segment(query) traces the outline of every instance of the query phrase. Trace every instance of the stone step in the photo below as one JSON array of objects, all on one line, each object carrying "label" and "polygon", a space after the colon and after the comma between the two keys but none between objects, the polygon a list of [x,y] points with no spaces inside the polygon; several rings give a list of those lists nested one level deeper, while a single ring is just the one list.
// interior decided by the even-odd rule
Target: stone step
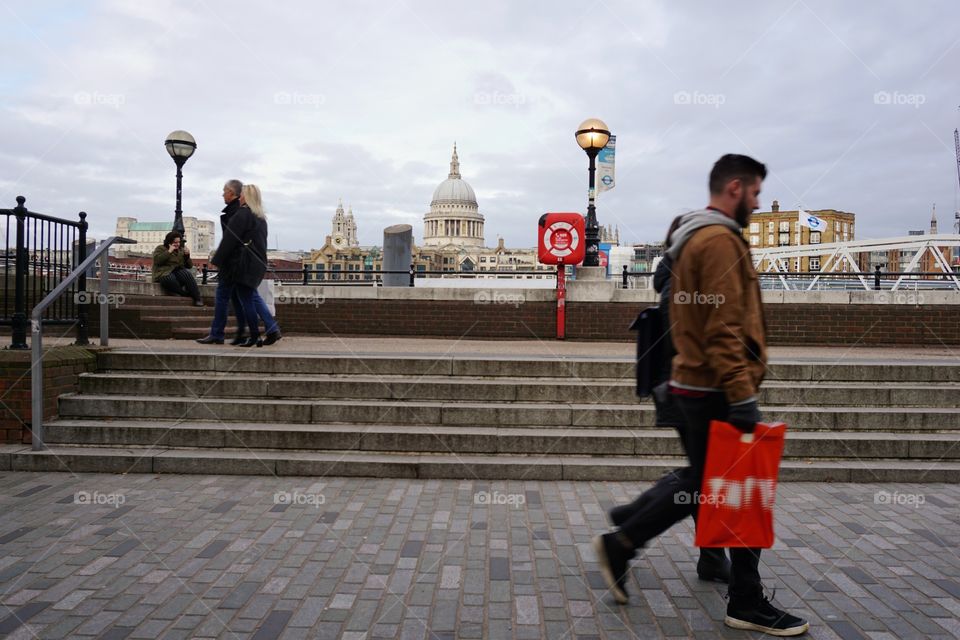
[{"label": "stone step", "polygon": [[[58,420],[45,424],[45,440],[48,444],[220,448],[226,447],[259,449],[334,450],[422,453],[682,456],[683,452],[675,430],[662,428],[635,429],[452,427],[437,426],[332,424],[326,425],[115,420]],[[786,439],[784,458],[879,458],[960,460],[960,433],[815,432],[790,430]]]},{"label": "stone step", "polygon": [[197,307],[193,306],[191,299],[186,299],[186,304],[173,307],[160,306],[132,305],[125,304],[122,308],[125,310],[133,310],[139,313],[142,319],[148,319],[170,321],[172,320],[179,321],[184,318],[212,318],[214,311],[212,306]]},{"label": "stone step", "polygon": [[[426,400],[485,400],[507,402],[564,402],[629,404],[638,403],[633,380],[510,377],[459,379],[448,376],[422,376],[412,381],[409,376],[384,375],[374,376],[361,374],[348,376],[315,374],[288,375],[278,374],[257,375],[216,372],[200,375],[195,372],[182,374],[175,378],[158,376],[146,370],[85,374],[80,377],[80,392],[89,394],[207,397],[241,397]],[[786,381],[766,381],[760,391],[760,405],[896,406],[960,407],[960,383],[870,383],[842,382],[799,385]]]},{"label": "stone step", "polygon": [[[340,424],[345,423],[390,425],[401,424],[458,426],[467,428],[481,426],[613,427],[628,429],[654,425],[654,410],[650,404],[609,404],[599,405],[564,403],[419,401],[371,400],[298,400],[266,398],[205,398],[153,396],[100,395],[69,393],[59,398],[59,415],[65,418],[171,418],[183,420],[211,420],[244,422]],[[917,431],[950,431],[960,429],[960,408],[887,407],[772,406],[764,409],[764,418],[769,421],[782,421],[797,430]]]},{"label": "stone step", "polygon": [[[168,449],[155,447],[123,448],[55,446],[35,453],[27,446],[3,444],[0,448],[0,470],[118,473],[162,473],[295,476],[336,476],[390,478],[528,480],[654,481],[665,473],[685,464],[681,458],[661,458],[568,456],[452,455],[405,453],[377,454],[334,451],[305,452],[246,449]],[[960,482],[960,462],[886,460],[865,461],[855,460],[783,460],[780,471],[780,481],[833,482]]]},{"label": "stone step", "polygon": [[176,317],[153,315],[140,315],[140,322],[175,322],[177,327],[183,326],[185,324],[190,324],[198,326],[204,325],[209,326],[212,320],[212,313],[204,314],[185,314],[181,317],[178,309]]},{"label": "stone step", "polygon": [[[634,359],[614,358],[508,358],[504,357],[448,355],[427,356],[308,354],[286,350],[284,344],[266,351],[236,353],[215,345],[198,350],[188,344],[181,350],[163,350],[163,361],[144,360],[142,349],[116,349],[99,354],[99,370],[203,371],[316,374],[370,374],[467,376],[562,377],[577,379],[633,379],[635,371]],[[818,383],[838,381],[885,382],[960,382],[960,359],[956,365],[931,364],[920,361],[892,364],[861,362],[835,364],[789,361],[775,361],[770,365],[767,379],[773,381],[813,381]]]}]

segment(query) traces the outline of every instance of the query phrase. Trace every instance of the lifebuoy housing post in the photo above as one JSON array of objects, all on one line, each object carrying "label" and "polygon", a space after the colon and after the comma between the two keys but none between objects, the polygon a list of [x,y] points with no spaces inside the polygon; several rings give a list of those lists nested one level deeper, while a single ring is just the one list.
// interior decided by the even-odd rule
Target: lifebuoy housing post
[{"label": "lifebuoy housing post", "polygon": [[580,213],[547,213],[540,217],[538,228],[538,258],[542,264],[556,264],[558,268],[557,275],[557,339],[565,339],[565,299],[566,295],[565,276],[565,265],[570,264],[576,265],[582,263],[585,252],[585,219]]}]

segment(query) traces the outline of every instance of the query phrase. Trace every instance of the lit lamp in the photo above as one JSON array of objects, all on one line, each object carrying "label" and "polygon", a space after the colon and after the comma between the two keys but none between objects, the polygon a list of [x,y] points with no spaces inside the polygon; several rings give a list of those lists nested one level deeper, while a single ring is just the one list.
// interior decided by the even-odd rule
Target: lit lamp
[{"label": "lit lamp", "polygon": [[586,152],[589,158],[589,177],[588,210],[585,225],[585,254],[583,266],[594,267],[599,266],[599,227],[596,216],[595,199],[595,160],[600,150],[605,147],[610,137],[610,131],[602,120],[595,118],[585,120],[580,124],[575,134],[578,145]]},{"label": "lit lamp", "polygon": [[182,218],[181,199],[182,167],[188,159],[192,156],[196,149],[196,142],[192,135],[186,131],[178,130],[169,134],[165,142],[166,149],[177,166],[176,183],[176,204],[173,230],[179,233],[183,239],[184,229]]}]

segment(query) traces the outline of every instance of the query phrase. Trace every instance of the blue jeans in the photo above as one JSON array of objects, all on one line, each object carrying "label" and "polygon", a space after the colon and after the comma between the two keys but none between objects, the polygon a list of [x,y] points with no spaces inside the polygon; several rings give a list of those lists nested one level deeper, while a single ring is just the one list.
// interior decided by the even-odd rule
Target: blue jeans
[{"label": "blue jeans", "polygon": [[[277,322],[270,312],[268,306],[255,288],[253,291],[253,304],[257,314],[264,323],[266,333],[270,334],[279,331],[279,327]],[[243,333],[243,328],[247,323],[240,310],[241,306],[239,298],[235,289],[232,298],[237,324],[237,329],[238,333]]]},{"label": "blue jeans", "polygon": [[248,336],[254,338],[259,338],[259,331],[257,311],[254,301],[254,297],[256,294],[256,289],[242,284],[236,284],[234,288],[234,294],[239,300],[239,309],[242,316],[243,322],[240,326],[246,325],[248,329]]},{"label": "blue jeans", "polygon": [[[217,339],[224,339],[229,303],[233,303],[234,314],[238,333],[244,333],[244,327],[248,326],[249,322],[245,315],[238,291],[240,285],[219,281],[215,293],[215,301],[214,316],[209,335]],[[273,333],[279,331],[278,323],[269,310],[265,302],[259,294],[256,289],[252,289],[252,302],[255,312],[264,322],[266,333]]]},{"label": "blue jeans", "polygon": [[[222,281],[218,281],[215,293],[214,317],[211,326],[209,334],[213,338],[223,340],[224,336],[227,319],[228,307],[234,292],[235,286]],[[239,305],[235,308],[239,310]]]}]

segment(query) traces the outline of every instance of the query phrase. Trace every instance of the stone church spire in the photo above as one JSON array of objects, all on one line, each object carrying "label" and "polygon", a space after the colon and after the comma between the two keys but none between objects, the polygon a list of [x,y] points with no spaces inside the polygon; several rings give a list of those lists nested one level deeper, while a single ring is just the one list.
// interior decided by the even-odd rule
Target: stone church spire
[{"label": "stone church spire", "polygon": [[453,153],[450,165],[450,172],[448,176],[449,179],[460,179],[461,175],[459,169],[459,161],[457,152],[456,143],[454,143]]},{"label": "stone church spire", "polygon": [[936,206],[934,202],[933,207],[932,215],[930,223],[930,234],[934,235],[938,233],[937,229]]}]

